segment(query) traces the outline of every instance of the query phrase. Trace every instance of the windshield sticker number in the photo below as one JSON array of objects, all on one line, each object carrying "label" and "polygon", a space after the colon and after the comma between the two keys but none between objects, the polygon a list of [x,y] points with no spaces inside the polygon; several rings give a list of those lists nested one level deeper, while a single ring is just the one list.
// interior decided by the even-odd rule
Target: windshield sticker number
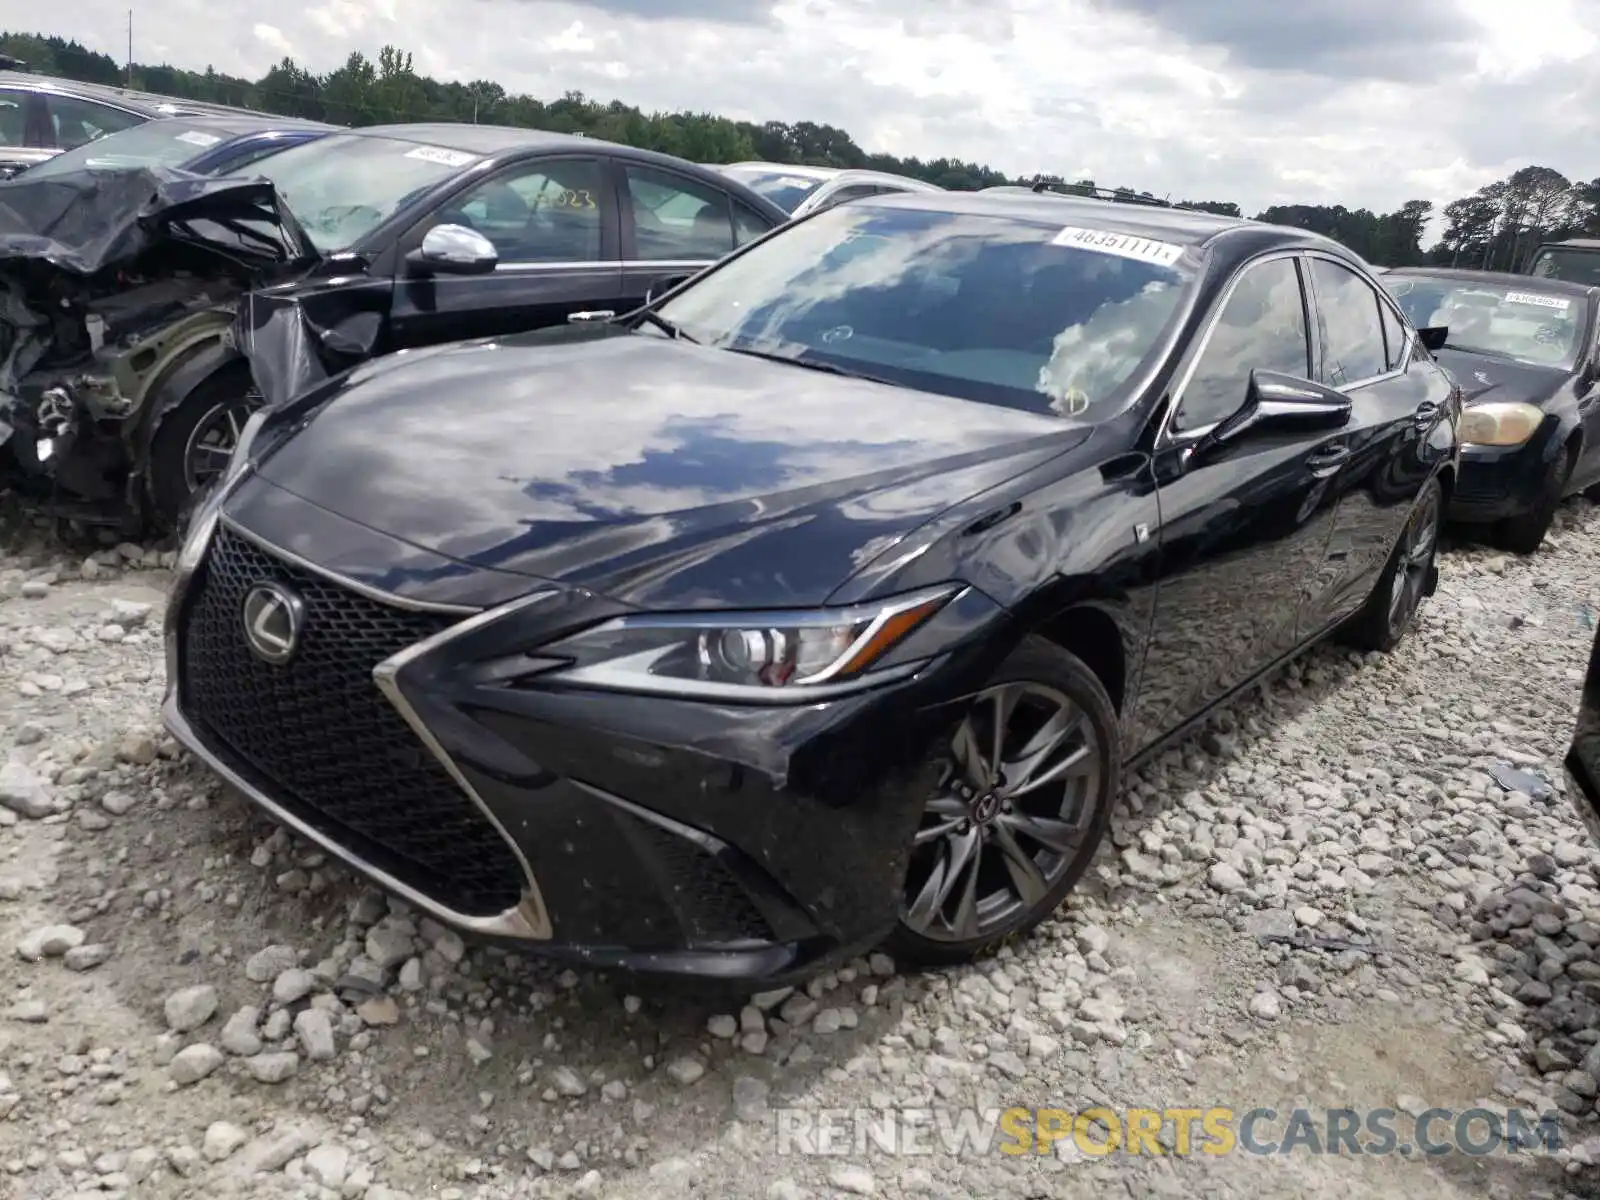
[{"label": "windshield sticker number", "polygon": [[1053,244],[1108,254],[1162,266],[1172,266],[1183,255],[1184,246],[1115,232],[1068,226],[1062,229],[1053,240]]},{"label": "windshield sticker number", "polygon": [[477,156],[471,153],[432,146],[419,146],[406,153],[405,157],[439,164],[451,167],[462,167],[474,161]]},{"label": "windshield sticker number", "polygon": [[1523,292],[1507,292],[1504,303],[1513,304],[1533,305],[1563,311],[1570,309],[1571,305],[1570,299]]},{"label": "windshield sticker number", "polygon": [[178,141],[204,148],[208,148],[217,144],[222,140],[219,136],[199,131],[187,131],[175,137]]}]

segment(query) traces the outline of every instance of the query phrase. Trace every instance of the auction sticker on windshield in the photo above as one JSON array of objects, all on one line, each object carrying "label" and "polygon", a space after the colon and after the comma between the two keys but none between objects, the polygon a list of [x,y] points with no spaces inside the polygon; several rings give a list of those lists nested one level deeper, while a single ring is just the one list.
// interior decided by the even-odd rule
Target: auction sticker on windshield
[{"label": "auction sticker on windshield", "polygon": [[404,157],[432,162],[452,167],[461,167],[473,162],[478,156],[472,153],[432,146],[419,146],[407,153]]},{"label": "auction sticker on windshield", "polygon": [[1172,266],[1182,255],[1184,246],[1121,233],[1070,226],[1062,228],[1053,240],[1053,244],[1078,248],[1113,255],[1163,266]]},{"label": "auction sticker on windshield", "polygon": [[176,140],[204,148],[216,145],[221,140],[220,136],[198,131],[187,131],[176,136]]},{"label": "auction sticker on windshield", "polygon": [[1505,297],[1505,304],[1521,304],[1538,306],[1565,311],[1571,307],[1571,301],[1566,298],[1520,292],[1508,292]]}]

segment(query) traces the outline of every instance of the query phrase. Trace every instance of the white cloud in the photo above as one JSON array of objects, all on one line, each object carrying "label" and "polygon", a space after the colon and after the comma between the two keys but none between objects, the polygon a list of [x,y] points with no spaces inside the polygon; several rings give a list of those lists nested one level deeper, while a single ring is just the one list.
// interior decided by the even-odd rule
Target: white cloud
[{"label": "white cloud", "polygon": [[295,53],[293,46],[277,27],[264,23],[257,23],[252,30],[254,36],[261,44],[277,54],[283,56],[291,56]]},{"label": "white cloud", "polygon": [[[262,26],[239,0],[144,0],[136,12],[135,57],[256,77],[292,47],[312,70],[332,70],[354,49],[373,57],[386,41],[415,52],[418,68],[450,79],[495,79],[509,90],[553,98],[570,89],[651,109],[693,109],[753,120],[815,121],[845,128],[868,150],[980,161],[1014,173],[1048,171],[1194,199],[1236,200],[1249,213],[1271,203],[1339,203],[1388,210],[1413,197],[1444,202],[1529,162],[1545,163],[1577,179],[1600,176],[1600,74],[1591,67],[1600,44],[1600,6],[1576,0],[1297,0],[1234,0],[1213,5],[1174,0],[380,0],[284,0]],[[49,29],[121,58],[125,0],[83,0],[52,13]],[[20,10],[4,24],[23,29],[38,19]]]}]

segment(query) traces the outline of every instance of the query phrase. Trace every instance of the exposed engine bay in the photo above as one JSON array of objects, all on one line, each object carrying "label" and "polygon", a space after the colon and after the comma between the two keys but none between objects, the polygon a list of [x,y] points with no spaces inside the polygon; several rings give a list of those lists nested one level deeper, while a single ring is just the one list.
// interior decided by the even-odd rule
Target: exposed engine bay
[{"label": "exposed engine bay", "polygon": [[260,180],[212,180],[175,172],[139,170],[93,171],[30,182],[25,177],[0,186],[0,470],[5,480],[65,515],[126,525],[141,523],[144,476],[163,418],[183,401],[202,370],[236,355],[230,336],[242,296],[250,289],[303,270],[316,256],[269,184]]}]

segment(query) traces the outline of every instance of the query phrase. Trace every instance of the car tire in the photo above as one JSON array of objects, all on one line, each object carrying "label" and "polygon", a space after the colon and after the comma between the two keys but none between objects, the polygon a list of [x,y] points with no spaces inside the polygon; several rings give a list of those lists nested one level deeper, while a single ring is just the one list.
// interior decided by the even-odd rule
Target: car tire
[{"label": "car tire", "polygon": [[[898,921],[885,947],[900,960],[931,967],[968,961],[1031,929],[1052,913],[1085,872],[1106,832],[1120,788],[1122,749],[1117,712],[1100,679],[1080,659],[1042,637],[1030,636],[1002,663],[973,698],[940,762],[941,781],[923,814],[908,859]],[[1004,724],[998,760],[1013,776],[993,770],[995,718]]]},{"label": "car tire", "polygon": [[1575,454],[1569,449],[1555,456],[1547,466],[1537,502],[1528,511],[1503,520],[1496,526],[1494,539],[1501,549],[1520,555],[1530,555],[1537,552],[1554,518],[1574,466]]},{"label": "car tire", "polygon": [[1439,534],[1443,521],[1443,487],[1436,476],[1429,479],[1411,508],[1411,513],[1370,596],[1343,631],[1343,640],[1359,649],[1388,653],[1398,645],[1410,628],[1433,579]]},{"label": "car tire", "polygon": [[247,364],[242,359],[227,363],[198,384],[183,399],[160,416],[151,440],[143,475],[151,522],[161,534],[179,530],[197,489],[191,471],[191,462],[209,459],[208,466],[225,465],[226,459],[217,454],[203,454],[197,449],[219,417],[224,423],[230,411],[241,428],[244,415],[259,404]]}]

